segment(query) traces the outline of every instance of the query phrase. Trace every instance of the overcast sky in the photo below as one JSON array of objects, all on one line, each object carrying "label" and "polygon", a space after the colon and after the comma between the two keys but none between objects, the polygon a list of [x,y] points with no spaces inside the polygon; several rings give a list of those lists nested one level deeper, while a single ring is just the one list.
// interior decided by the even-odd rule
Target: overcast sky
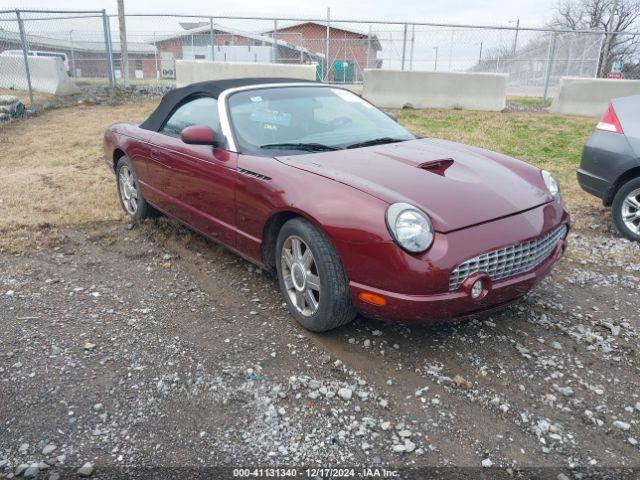
[{"label": "overcast sky", "polygon": [[[520,17],[522,26],[535,26],[543,24],[550,18],[552,9],[558,0],[377,0],[305,0],[301,1],[281,0],[234,0],[230,2],[220,2],[209,0],[189,0],[185,2],[177,2],[173,0],[156,0],[152,1],[132,0],[125,0],[126,11],[130,13],[171,13],[213,15],[219,14],[234,15],[255,15],[291,17],[325,17],[327,7],[331,7],[331,17],[349,19],[435,21],[492,24],[504,24]],[[0,9],[15,8],[79,9],[106,9],[108,13],[117,13],[117,0],[29,0],[13,1],[0,0]]]}]

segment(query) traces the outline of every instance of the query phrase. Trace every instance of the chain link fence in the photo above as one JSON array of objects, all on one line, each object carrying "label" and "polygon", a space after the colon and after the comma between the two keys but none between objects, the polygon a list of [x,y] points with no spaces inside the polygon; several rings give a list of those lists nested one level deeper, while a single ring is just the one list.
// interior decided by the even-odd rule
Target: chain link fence
[{"label": "chain link fence", "polygon": [[232,16],[127,15],[126,20],[127,66],[123,64],[118,17],[101,11],[72,12],[68,11],[0,10],[0,96],[0,121],[21,115],[21,108],[7,106],[6,94],[16,95],[22,104],[34,112],[43,94],[31,69],[29,58],[45,56],[59,59],[67,76],[81,88],[147,87],[158,86],[169,88],[175,83],[176,61],[181,59],[249,62],[302,63],[315,65],[319,81],[347,84],[362,83],[365,69],[424,70],[454,72],[495,72],[508,74],[508,94],[524,96],[552,96],[561,76],[640,78],[640,35],[636,33],[613,33],[526,28],[515,25],[496,27],[418,23],[393,23],[335,20],[328,17],[316,19],[243,18]]},{"label": "chain link fence", "polygon": [[103,83],[110,88],[114,86],[111,70],[114,58],[109,29],[109,18],[104,11],[56,11],[13,10],[0,12],[0,122],[10,120],[24,114],[26,104],[30,110],[35,112],[38,104],[42,104],[50,100],[56,92],[54,77],[50,70],[43,71],[38,59],[43,58],[54,59],[58,62],[59,74],[78,82],[90,81]]}]

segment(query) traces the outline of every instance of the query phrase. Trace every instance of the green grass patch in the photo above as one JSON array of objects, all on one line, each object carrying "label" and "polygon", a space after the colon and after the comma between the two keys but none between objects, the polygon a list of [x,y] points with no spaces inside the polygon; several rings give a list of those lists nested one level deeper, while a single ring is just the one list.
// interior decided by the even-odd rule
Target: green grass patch
[{"label": "green grass patch", "polygon": [[548,97],[545,101],[541,97],[523,96],[507,96],[507,104],[525,106],[532,106],[549,107],[551,104],[553,99]]}]

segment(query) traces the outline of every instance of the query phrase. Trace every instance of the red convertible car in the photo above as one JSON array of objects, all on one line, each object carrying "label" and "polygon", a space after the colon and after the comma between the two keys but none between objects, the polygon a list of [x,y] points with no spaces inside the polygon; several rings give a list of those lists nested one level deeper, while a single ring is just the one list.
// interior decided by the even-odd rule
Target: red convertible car
[{"label": "red convertible car", "polygon": [[285,79],[240,79],[197,83],[168,92],[155,110],[143,124],[120,123],[110,126],[104,137],[107,164],[115,171],[122,209],[136,221],[161,211],[276,275],[291,314],[308,330],[325,331],[350,322],[358,312],[368,317],[427,322],[467,316],[501,307],[521,298],[549,272],[564,250],[570,220],[553,175],[505,155],[449,141],[414,136],[386,114],[352,92],[329,85]]}]

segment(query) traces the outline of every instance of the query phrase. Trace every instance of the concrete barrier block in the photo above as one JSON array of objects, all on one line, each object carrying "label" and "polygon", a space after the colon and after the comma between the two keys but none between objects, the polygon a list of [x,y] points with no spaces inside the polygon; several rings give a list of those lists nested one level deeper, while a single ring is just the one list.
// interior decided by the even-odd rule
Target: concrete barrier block
[{"label": "concrete barrier block", "polygon": [[458,108],[472,110],[501,111],[506,107],[506,86],[508,74],[431,72],[419,71],[381,70],[365,70],[364,81],[363,97],[380,107],[387,108],[401,108],[406,105],[416,108]]},{"label": "concrete barrier block", "polygon": [[[65,70],[62,60],[58,58],[46,57],[28,57],[28,61],[31,80],[33,90],[61,96],[80,93],[80,90],[70,78]],[[0,88],[23,90],[28,90],[28,85],[25,64],[22,56],[6,56],[0,55]]]},{"label": "concrete barrier block", "polygon": [[176,60],[176,83],[178,88],[192,83],[209,80],[217,80],[234,78],[269,77],[282,77],[295,79],[316,80],[316,64],[289,64],[234,62],[225,62],[190,60]]},{"label": "concrete barrier block", "polygon": [[606,110],[609,102],[612,98],[640,94],[640,80],[594,79],[596,78],[561,77],[558,93],[554,98],[550,109],[552,113],[583,116],[601,117]]}]

